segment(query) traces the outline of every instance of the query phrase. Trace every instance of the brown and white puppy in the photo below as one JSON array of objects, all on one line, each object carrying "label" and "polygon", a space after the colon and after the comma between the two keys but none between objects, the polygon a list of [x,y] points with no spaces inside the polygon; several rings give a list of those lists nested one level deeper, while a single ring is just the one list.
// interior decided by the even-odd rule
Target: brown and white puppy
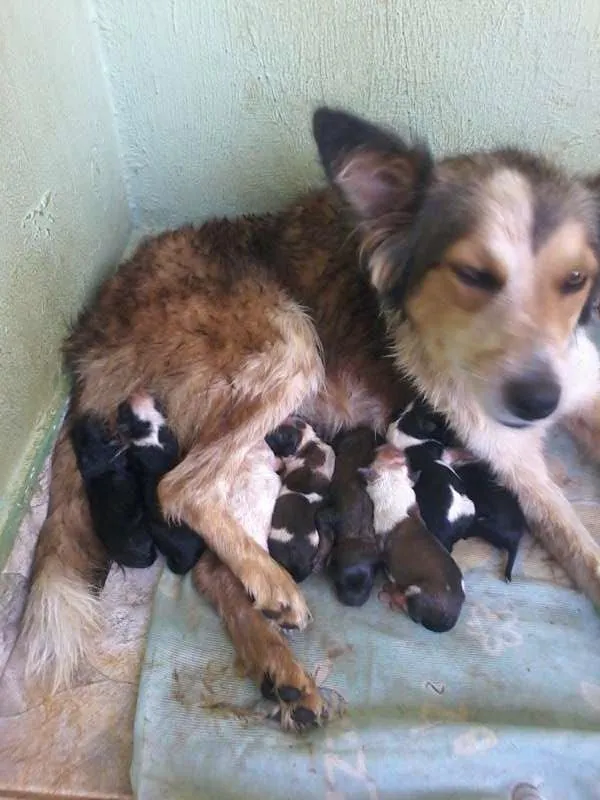
[{"label": "brown and white puppy", "polygon": [[[307,625],[310,610],[294,580],[245,532],[228,507],[228,495],[248,450],[293,413],[299,413],[326,439],[341,430],[366,425],[382,433],[390,419],[412,399],[415,385],[448,420],[466,446],[484,459],[517,494],[530,523],[580,587],[600,603],[600,551],[548,474],[541,454],[544,431],[558,418],[574,419],[576,432],[600,455],[600,386],[597,354],[580,327],[589,312],[598,269],[599,182],[573,178],[537,156],[509,151],[478,153],[434,162],[428,152],[349,114],[321,108],[314,116],[314,131],[324,168],[336,191],[315,192],[279,214],[209,222],[199,228],[184,227],[149,240],[102,287],[69,336],[64,352],[73,383],[69,412],[54,453],[48,515],[40,533],[23,624],[29,672],[50,671],[58,683],[69,683],[102,618],[97,594],[106,576],[108,557],[94,536],[84,489],[68,434],[76,417],[91,413],[113,427],[115,408],[140,389],[158,398],[185,457],[159,484],[162,513],[197,529],[223,564],[204,569],[202,587],[223,614],[235,646],[257,676],[265,665],[272,630],[255,615],[252,631],[234,623],[225,592],[238,579],[258,611],[269,611],[281,624]],[[267,663],[275,686],[298,685],[303,707],[322,720],[327,704],[289,649],[282,645]]]},{"label": "brown and white puppy", "polygon": [[404,608],[412,620],[435,632],[449,631],[456,624],[464,601],[464,585],[460,570],[449,553],[426,528],[418,512],[406,454],[388,443],[378,448],[370,466],[360,471],[366,481],[367,491],[373,503],[375,532],[380,541],[383,552],[383,564],[391,583],[385,586],[381,598],[388,597],[391,608]]},{"label": "brown and white puppy", "polygon": [[[334,450],[316,435],[312,427],[299,418],[292,418],[266,439],[281,463],[279,474],[282,484],[274,508],[268,540],[269,554],[289,572],[298,584],[323,566],[333,543],[327,536],[320,536],[316,523],[316,516],[328,494],[335,463]],[[295,448],[289,444],[296,441]]]},{"label": "brown and white puppy", "polygon": [[384,565],[391,582],[383,586],[380,599],[387,600],[391,609],[404,609],[412,620],[433,632],[439,633],[451,630],[458,621],[465,598],[465,589],[462,573],[450,554],[426,528],[414,505],[409,511],[409,515],[392,530],[387,537],[384,552]]}]

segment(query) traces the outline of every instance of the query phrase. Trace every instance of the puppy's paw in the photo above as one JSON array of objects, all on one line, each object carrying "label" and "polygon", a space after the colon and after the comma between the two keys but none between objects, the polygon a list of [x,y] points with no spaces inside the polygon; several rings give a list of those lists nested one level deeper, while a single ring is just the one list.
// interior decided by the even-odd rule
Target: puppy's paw
[{"label": "puppy's paw", "polygon": [[386,582],[383,586],[378,595],[378,599],[389,607],[390,610],[397,611],[406,611],[406,598],[404,593],[392,582]]},{"label": "puppy's paw", "polygon": [[283,569],[266,553],[261,552],[258,558],[244,561],[237,576],[243,584],[247,592],[254,601],[255,607],[283,628],[293,628],[303,630],[308,625],[312,618],[304,597],[289,574]]}]

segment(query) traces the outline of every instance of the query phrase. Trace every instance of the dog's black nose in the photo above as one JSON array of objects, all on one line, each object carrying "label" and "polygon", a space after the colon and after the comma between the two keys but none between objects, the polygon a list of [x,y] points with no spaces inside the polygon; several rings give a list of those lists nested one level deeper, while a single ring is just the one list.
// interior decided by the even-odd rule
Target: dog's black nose
[{"label": "dog's black nose", "polygon": [[506,383],[503,390],[504,401],[507,411],[516,418],[525,422],[531,422],[546,418],[556,410],[560,399],[561,388],[555,375],[546,365],[537,365],[531,369]]}]

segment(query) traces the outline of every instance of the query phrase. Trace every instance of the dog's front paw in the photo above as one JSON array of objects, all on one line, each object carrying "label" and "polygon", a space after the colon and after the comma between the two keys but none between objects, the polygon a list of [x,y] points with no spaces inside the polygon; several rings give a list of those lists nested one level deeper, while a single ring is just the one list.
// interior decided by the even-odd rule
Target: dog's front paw
[{"label": "dog's front paw", "polygon": [[348,706],[344,697],[335,690],[324,687],[317,687],[313,679],[308,677],[298,666],[299,675],[286,678],[280,675],[278,679],[291,680],[291,684],[277,685],[270,674],[266,675],[261,685],[261,691],[264,698],[276,704],[268,714],[269,718],[280,724],[283,730],[301,733],[315,727],[322,726],[332,719],[343,716]]},{"label": "dog's front paw", "polygon": [[243,561],[238,577],[257,608],[281,627],[287,629],[304,629],[308,625],[312,618],[304,597],[289,574],[283,569],[266,553],[261,553],[261,558]]}]

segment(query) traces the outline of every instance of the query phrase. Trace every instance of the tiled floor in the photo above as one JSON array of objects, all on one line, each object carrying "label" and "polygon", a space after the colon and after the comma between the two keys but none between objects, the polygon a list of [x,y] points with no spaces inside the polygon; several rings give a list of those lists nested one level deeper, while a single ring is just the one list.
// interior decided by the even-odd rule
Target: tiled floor
[{"label": "tiled floor", "polygon": [[17,625],[25,599],[26,581],[36,536],[45,514],[48,469],[42,475],[29,511],[24,520],[15,546],[0,580],[0,800],[11,798],[131,798],[129,771],[131,759],[133,726],[139,673],[153,589],[160,569],[158,564],[148,570],[124,573],[115,569],[111,572],[103,598],[106,626],[95,652],[81,670],[74,688],[49,698],[39,687],[25,687],[23,679],[23,655],[16,641]]}]

